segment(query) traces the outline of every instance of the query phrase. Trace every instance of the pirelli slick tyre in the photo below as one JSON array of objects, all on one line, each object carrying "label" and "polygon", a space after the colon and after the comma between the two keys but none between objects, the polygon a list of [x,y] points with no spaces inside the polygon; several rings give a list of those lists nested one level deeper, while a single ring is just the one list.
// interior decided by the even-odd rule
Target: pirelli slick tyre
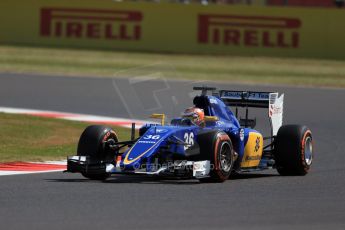
[{"label": "pirelli slick tyre", "polygon": [[[87,127],[83,132],[79,140],[77,151],[77,156],[88,156],[94,160],[101,162],[102,161],[110,161],[114,159],[115,155],[114,151],[110,149],[106,143],[110,140],[114,142],[118,142],[118,138],[116,132],[112,128],[104,126],[97,125],[93,125]],[[108,173],[81,173],[85,177],[94,180],[104,180],[110,176]]]},{"label": "pirelli slick tyre", "polygon": [[287,176],[291,175],[302,176],[307,174],[311,166],[313,159],[313,144],[312,133],[306,126],[296,125],[287,125],[281,127],[278,132],[275,140],[274,151],[274,155],[276,163],[276,168],[280,175]]},{"label": "pirelli slick tyre", "polygon": [[200,146],[200,150],[203,160],[209,160],[211,164],[210,178],[203,178],[199,180],[202,182],[222,182],[226,181],[229,177],[232,171],[234,162],[234,152],[232,143],[228,135],[220,130],[215,132],[211,132],[198,135],[198,142]]}]

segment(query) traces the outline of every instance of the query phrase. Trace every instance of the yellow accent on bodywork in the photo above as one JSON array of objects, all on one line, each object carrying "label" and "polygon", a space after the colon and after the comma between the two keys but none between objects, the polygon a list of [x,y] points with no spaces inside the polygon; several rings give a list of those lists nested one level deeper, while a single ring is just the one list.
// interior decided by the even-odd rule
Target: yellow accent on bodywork
[{"label": "yellow accent on bodywork", "polygon": [[244,155],[242,159],[241,166],[242,168],[255,167],[259,165],[262,155],[264,142],[263,144],[263,138],[261,134],[259,133],[254,132],[250,132],[248,140],[246,146],[245,145]]}]

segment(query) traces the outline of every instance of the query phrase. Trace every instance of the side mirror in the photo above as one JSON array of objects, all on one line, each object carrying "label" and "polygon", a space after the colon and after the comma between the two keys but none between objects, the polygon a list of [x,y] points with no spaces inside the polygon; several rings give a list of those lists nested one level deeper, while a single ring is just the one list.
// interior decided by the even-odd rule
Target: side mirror
[{"label": "side mirror", "polygon": [[150,117],[150,118],[159,119],[161,120],[161,125],[164,126],[165,122],[165,114],[152,114]]},{"label": "side mirror", "polygon": [[206,121],[214,122],[219,120],[219,118],[215,116],[205,116],[205,121],[208,122]]}]

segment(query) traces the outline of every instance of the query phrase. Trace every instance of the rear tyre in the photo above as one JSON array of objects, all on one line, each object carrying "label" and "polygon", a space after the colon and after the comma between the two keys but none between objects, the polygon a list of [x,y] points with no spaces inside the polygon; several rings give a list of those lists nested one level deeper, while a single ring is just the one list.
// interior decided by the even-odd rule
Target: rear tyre
[{"label": "rear tyre", "polygon": [[[93,125],[87,127],[81,135],[78,145],[77,154],[79,156],[88,156],[94,160],[101,162],[108,162],[113,160],[115,156],[115,152],[109,148],[106,142],[111,141],[114,143],[118,142],[118,138],[115,132],[112,128],[104,126],[97,125]],[[108,173],[100,173],[94,174],[86,173],[82,173],[83,176],[89,179],[96,180],[104,180],[111,175]]]},{"label": "rear tyre", "polygon": [[310,130],[306,126],[296,125],[287,125],[281,127],[278,132],[275,142],[274,149],[274,155],[276,163],[276,168],[280,175],[286,176],[290,176],[294,175],[298,176],[302,176],[307,174],[309,170],[313,160],[313,149],[312,134]]},{"label": "rear tyre", "polygon": [[234,152],[232,143],[229,137],[226,133],[219,131],[214,132],[210,132],[198,135],[198,142],[200,146],[201,156],[202,160],[209,160],[211,164],[210,178],[204,178],[200,179],[200,182],[223,182],[228,179],[231,173],[233,168],[234,158]]}]

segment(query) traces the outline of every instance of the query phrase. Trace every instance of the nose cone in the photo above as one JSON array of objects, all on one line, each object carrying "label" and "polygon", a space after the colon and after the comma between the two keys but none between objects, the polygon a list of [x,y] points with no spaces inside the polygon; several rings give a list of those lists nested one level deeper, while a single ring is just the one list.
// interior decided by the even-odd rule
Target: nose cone
[{"label": "nose cone", "polygon": [[175,131],[169,127],[162,127],[158,126],[156,127],[152,127],[133,145],[128,151],[123,154],[123,160],[122,165],[127,169],[136,169],[141,166],[141,165],[146,158],[150,157],[155,154],[160,147],[162,143],[170,135]]}]

